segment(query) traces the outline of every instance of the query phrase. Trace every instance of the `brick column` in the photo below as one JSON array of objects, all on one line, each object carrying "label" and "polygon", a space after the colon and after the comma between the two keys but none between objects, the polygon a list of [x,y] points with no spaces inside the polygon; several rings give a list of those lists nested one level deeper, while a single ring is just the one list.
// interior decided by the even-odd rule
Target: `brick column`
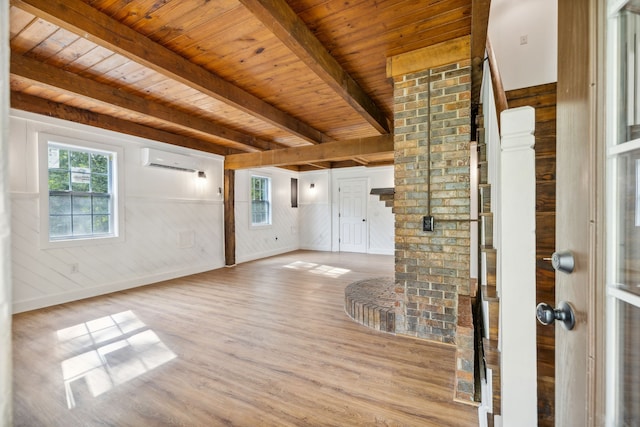
[{"label": "brick column", "polygon": [[[395,164],[395,245],[396,267],[395,278],[399,295],[396,332],[446,343],[456,344],[456,335],[458,295],[469,295],[470,228],[469,157],[470,127],[470,61],[466,60],[458,63],[394,78]],[[427,215],[435,216],[435,232],[422,232],[422,218]]]}]

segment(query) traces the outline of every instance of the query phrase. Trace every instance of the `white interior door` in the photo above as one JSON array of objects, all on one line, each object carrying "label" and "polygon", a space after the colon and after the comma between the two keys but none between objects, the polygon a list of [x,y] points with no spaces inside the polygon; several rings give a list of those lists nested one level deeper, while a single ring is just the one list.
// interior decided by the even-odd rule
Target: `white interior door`
[{"label": "white interior door", "polygon": [[368,236],[366,204],[367,206],[367,179],[342,179],[338,181],[339,187],[339,250],[346,252],[356,252],[367,253],[367,238]]}]

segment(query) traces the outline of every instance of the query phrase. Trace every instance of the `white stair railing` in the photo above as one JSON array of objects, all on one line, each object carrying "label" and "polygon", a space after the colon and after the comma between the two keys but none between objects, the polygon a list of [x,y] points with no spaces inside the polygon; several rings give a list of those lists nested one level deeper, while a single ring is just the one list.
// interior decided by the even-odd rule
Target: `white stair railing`
[{"label": "white stair railing", "polygon": [[501,389],[501,420],[503,426],[537,427],[537,379],[536,356],[536,283],[535,260],[536,251],[535,230],[535,153],[534,149],[535,111],[532,107],[521,107],[503,111],[501,115],[500,195],[498,209],[500,213],[499,226],[499,280],[497,284],[500,297],[500,325],[499,334]]}]

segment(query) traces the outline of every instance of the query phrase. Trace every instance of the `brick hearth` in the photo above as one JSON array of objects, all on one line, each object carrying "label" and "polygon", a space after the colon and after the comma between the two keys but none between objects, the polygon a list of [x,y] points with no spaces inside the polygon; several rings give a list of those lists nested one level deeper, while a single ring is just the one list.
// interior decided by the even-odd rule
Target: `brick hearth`
[{"label": "brick hearth", "polygon": [[393,278],[387,277],[381,277],[377,278],[367,279],[352,283],[345,288],[345,310],[350,317],[361,324],[380,331],[395,333],[395,317],[396,304],[398,297],[395,291],[395,283]]}]

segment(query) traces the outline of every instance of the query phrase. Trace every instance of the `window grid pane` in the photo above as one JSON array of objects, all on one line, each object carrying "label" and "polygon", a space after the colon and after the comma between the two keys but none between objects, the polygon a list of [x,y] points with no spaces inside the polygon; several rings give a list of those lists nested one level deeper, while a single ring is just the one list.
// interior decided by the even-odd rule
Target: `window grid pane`
[{"label": "window grid pane", "polygon": [[99,235],[109,235],[113,233],[113,227],[111,183],[112,182],[111,169],[112,155],[108,154],[95,153],[87,150],[65,148],[50,144],[48,156],[49,178],[49,234],[51,240],[59,240],[80,237],[89,237]]},{"label": "window grid pane", "polygon": [[270,180],[269,178],[259,177],[252,177],[251,188],[251,217],[252,225],[269,225],[271,222],[271,207],[269,190]]}]

